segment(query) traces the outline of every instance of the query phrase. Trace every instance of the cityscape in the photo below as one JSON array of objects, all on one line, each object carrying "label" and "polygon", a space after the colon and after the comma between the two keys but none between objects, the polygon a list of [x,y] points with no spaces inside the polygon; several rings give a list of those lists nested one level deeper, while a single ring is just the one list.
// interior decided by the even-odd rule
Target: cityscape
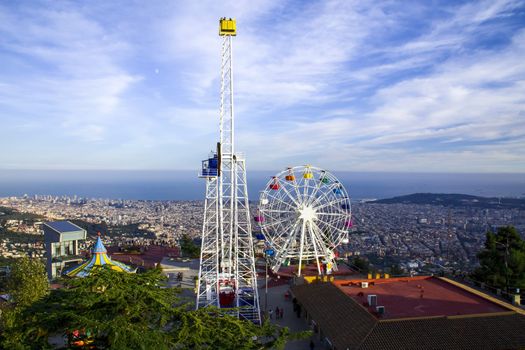
[{"label": "cityscape", "polygon": [[0,3],[0,258],[0,349],[313,350],[525,349],[525,103],[525,0],[430,2],[319,0],[130,3],[122,0]]},{"label": "cityscape", "polygon": [[[389,264],[399,264],[409,271],[439,271],[444,268],[466,272],[472,271],[478,264],[477,255],[484,245],[486,231],[495,231],[498,227],[513,226],[520,232],[525,232],[525,210],[517,208],[507,209],[460,207],[408,204],[383,204],[372,201],[360,201],[351,205],[354,222],[350,242],[340,247],[341,255],[356,256],[389,257]],[[10,231],[36,236],[42,235],[42,222],[53,220],[74,220],[95,224],[105,223],[109,227],[135,225],[121,235],[104,237],[110,245],[134,244],[176,246],[184,234],[200,242],[204,207],[202,201],[147,201],[96,199],[62,196],[27,195],[22,197],[0,198],[0,206],[15,209],[20,212],[39,215],[39,220],[5,220],[4,228]],[[3,240],[0,252],[3,257],[31,255],[43,257],[44,249],[42,242],[35,239],[34,243],[10,243]],[[251,202],[251,212],[256,213],[257,203]],[[377,268],[391,267],[380,263]],[[253,227],[257,232],[257,224],[254,220]]]}]

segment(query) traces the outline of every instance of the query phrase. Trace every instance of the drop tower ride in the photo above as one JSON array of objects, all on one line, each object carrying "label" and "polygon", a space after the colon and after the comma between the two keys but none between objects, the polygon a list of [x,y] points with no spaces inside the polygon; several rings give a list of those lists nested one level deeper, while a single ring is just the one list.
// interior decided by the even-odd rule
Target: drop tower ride
[{"label": "drop tower ride", "polygon": [[260,324],[261,320],[256,275],[246,176],[245,158],[243,154],[235,151],[234,124],[233,77],[232,39],[236,34],[236,23],[234,19],[221,18],[219,24],[219,34],[222,38],[221,64],[220,117],[219,125],[220,137],[216,150],[210,157],[202,162],[202,173],[198,176],[206,180],[206,191],[200,262],[196,308],[214,306],[225,309],[234,316]]}]

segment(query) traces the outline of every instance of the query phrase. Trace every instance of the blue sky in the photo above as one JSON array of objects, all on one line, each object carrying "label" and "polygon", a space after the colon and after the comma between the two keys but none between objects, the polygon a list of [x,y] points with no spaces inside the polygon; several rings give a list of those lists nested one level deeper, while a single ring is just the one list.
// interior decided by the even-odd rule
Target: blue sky
[{"label": "blue sky", "polygon": [[239,31],[234,43],[235,98],[237,149],[246,152],[248,169],[280,169],[289,165],[311,164],[332,170],[434,172],[525,172],[525,1],[270,1],[244,1],[7,1],[0,4],[0,169],[197,169],[218,139],[220,40],[217,34],[219,17],[236,17]]}]

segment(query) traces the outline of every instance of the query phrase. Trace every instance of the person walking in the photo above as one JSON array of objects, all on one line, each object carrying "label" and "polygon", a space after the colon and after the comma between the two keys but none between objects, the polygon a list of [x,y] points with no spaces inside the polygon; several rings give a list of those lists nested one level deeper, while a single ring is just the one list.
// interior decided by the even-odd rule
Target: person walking
[{"label": "person walking", "polygon": [[282,307],[280,310],[280,319],[283,319],[283,315],[284,311]]},{"label": "person walking", "polygon": [[314,350],[315,346],[315,342],[314,344],[313,340],[311,340],[309,345],[311,350]]},{"label": "person walking", "polygon": [[279,319],[280,311],[278,307],[276,305],[275,311],[276,319]]},{"label": "person walking", "polygon": [[270,309],[268,313],[269,313],[269,318],[270,320],[273,319],[273,310]]}]

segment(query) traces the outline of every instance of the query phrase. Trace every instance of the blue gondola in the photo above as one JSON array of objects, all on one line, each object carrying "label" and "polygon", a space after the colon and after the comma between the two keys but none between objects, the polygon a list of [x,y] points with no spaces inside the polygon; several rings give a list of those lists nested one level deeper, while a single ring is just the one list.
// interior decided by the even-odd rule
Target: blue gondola
[{"label": "blue gondola", "polygon": [[202,161],[202,171],[201,175],[204,176],[218,176],[218,156],[214,154],[213,158],[210,158],[206,160]]}]

